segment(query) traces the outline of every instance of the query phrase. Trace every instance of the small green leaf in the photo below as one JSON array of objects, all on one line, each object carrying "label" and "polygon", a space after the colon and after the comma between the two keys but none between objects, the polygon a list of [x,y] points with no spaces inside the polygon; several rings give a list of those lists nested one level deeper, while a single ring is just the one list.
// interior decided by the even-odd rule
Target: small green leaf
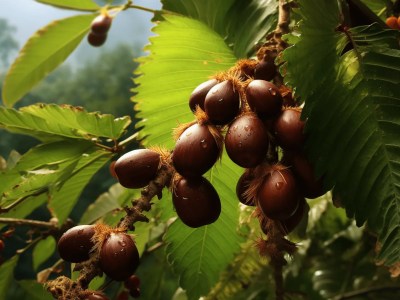
[{"label": "small green leaf", "polygon": [[91,22],[95,15],[79,15],[55,21],[43,28],[37,31],[28,41],[19,53],[19,55],[10,68],[6,76],[2,92],[2,97],[4,104],[10,107],[18,101],[36,84],[65,60],[69,55],[78,45],[89,30]]},{"label": "small green leaf", "polygon": [[41,264],[51,257],[56,247],[56,242],[53,236],[48,236],[47,238],[42,240],[37,243],[33,251],[33,267],[35,271],[37,271]]},{"label": "small green leaf", "polygon": [[0,300],[6,300],[8,299],[7,295],[8,293],[9,287],[14,277],[14,268],[16,267],[19,257],[17,254],[0,265]]},{"label": "small green leaf", "polygon": [[100,8],[94,1],[90,0],[35,0],[38,2],[51,5],[58,7],[83,11],[96,11],[100,9]]},{"label": "small green leaf", "polygon": [[[43,285],[38,283],[37,281],[31,280],[21,280],[19,281],[18,282],[19,286],[29,295],[29,299],[32,300],[50,300],[54,299],[49,292],[48,292],[44,289]],[[24,298],[28,300],[28,297]]]}]

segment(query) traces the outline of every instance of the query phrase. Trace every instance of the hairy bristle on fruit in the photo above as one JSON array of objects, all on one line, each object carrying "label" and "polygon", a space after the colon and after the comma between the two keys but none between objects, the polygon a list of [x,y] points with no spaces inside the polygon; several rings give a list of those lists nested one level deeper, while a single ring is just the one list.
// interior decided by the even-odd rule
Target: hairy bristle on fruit
[{"label": "hairy bristle on fruit", "polygon": [[193,125],[197,123],[197,121],[196,120],[186,123],[182,123],[177,126],[179,127],[174,128],[173,131],[173,137],[175,141],[177,141],[184,131]]}]

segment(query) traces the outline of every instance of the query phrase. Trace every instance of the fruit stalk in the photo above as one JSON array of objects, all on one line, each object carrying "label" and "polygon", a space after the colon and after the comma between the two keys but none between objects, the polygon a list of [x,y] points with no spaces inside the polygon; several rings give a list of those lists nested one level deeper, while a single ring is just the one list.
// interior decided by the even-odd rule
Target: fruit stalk
[{"label": "fruit stalk", "polygon": [[277,26],[276,33],[280,32],[278,33],[284,34],[289,33],[290,12],[290,4],[291,3],[286,0],[279,0],[278,22]]}]

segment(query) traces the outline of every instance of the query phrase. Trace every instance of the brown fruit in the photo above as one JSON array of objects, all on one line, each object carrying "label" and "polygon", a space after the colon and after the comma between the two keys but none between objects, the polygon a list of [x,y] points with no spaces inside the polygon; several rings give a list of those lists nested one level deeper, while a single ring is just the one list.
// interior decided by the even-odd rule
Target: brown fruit
[{"label": "brown fruit", "polygon": [[304,128],[305,122],[301,120],[301,109],[289,107],[284,109],[278,118],[274,121],[273,125],[273,129],[278,145],[285,149],[301,149],[303,146],[305,140],[305,136],[303,132]]},{"label": "brown fruit", "polygon": [[2,252],[4,250],[5,246],[5,245],[4,241],[0,239],[0,252]]},{"label": "brown fruit", "polygon": [[259,62],[255,68],[254,74],[254,78],[257,79],[265,80],[269,81],[273,79],[276,73],[276,67],[274,61],[274,59],[266,55],[265,55],[261,61]]},{"label": "brown fruit", "polygon": [[125,279],[124,286],[129,290],[139,288],[141,283],[140,278],[136,275],[131,275],[126,281]]},{"label": "brown fruit", "polygon": [[190,97],[189,102],[189,106],[192,111],[195,112],[196,108],[196,106],[199,106],[204,112],[204,104],[205,98],[210,89],[218,83],[218,80],[214,79],[210,79],[210,80],[204,82],[197,86],[193,91]]},{"label": "brown fruit", "polygon": [[293,215],[288,218],[288,219],[281,221],[280,222],[282,226],[282,230],[285,235],[289,234],[291,232],[299,225],[302,220],[304,216],[306,211],[305,209],[308,204],[306,202],[304,198],[300,198],[298,207]]},{"label": "brown fruit", "polygon": [[93,292],[92,294],[88,295],[86,299],[89,300],[109,300],[109,298],[103,294],[98,292]]},{"label": "brown fruit", "polygon": [[277,117],[281,113],[282,107],[283,99],[277,86],[270,82],[263,80],[253,80],[248,85],[245,92],[247,101],[250,107],[260,118],[264,118],[271,119]]},{"label": "brown fruit", "polygon": [[115,171],[115,167],[116,161],[112,161],[109,166],[109,171],[111,176],[117,179],[118,179],[118,177]]},{"label": "brown fruit", "polygon": [[94,245],[91,239],[95,233],[93,225],[80,225],[71,228],[64,233],[61,237],[58,242],[58,251],[61,258],[68,262],[77,263],[85,261],[89,259],[90,252]]},{"label": "brown fruit", "polygon": [[387,26],[392,29],[399,29],[398,20],[399,19],[394,16],[391,16],[387,18],[385,23],[386,23]]},{"label": "brown fruit", "polygon": [[263,182],[258,191],[257,196],[258,204],[261,210],[264,214],[267,217],[274,220],[283,220],[287,219],[293,215],[298,207],[300,196],[295,178],[289,169],[280,165],[272,167],[271,171],[267,174]]},{"label": "brown fruit", "polygon": [[175,183],[172,195],[173,203],[178,216],[184,224],[192,228],[196,228],[213,223],[218,219],[221,211],[221,206],[220,199],[216,190],[209,181],[202,177],[191,179],[187,179],[182,177],[175,182]]},{"label": "brown fruit", "polygon": [[220,155],[220,149],[214,137],[210,131],[207,125],[194,124],[185,130],[178,139],[172,154],[172,161],[175,168],[178,173],[185,177],[196,177],[200,176],[210,169],[215,163]]},{"label": "brown fruit", "polygon": [[134,289],[131,289],[129,292],[130,296],[134,298],[139,298],[141,294],[140,291],[140,289],[138,288]]},{"label": "brown fruit", "polygon": [[216,125],[223,125],[227,124],[233,120],[239,112],[240,106],[240,99],[238,91],[234,87],[232,81],[226,80],[217,84],[210,89],[206,96],[204,104],[205,111],[211,122]]},{"label": "brown fruit", "polygon": [[107,38],[107,35],[105,34],[98,34],[91,32],[88,35],[88,40],[89,44],[95,47],[98,47],[104,44]]},{"label": "brown fruit", "polygon": [[111,17],[107,15],[101,14],[94,19],[91,24],[91,32],[96,34],[99,35],[104,35],[108,32],[110,28],[112,23],[112,19]]},{"label": "brown fruit", "polygon": [[105,239],[101,248],[99,261],[99,265],[102,271],[108,276],[114,280],[119,281],[127,280],[135,271],[139,264],[139,254],[133,239],[128,234],[121,232],[113,232]]},{"label": "brown fruit", "polygon": [[263,161],[268,149],[268,134],[263,122],[258,117],[251,113],[245,114],[239,117],[231,124],[225,137],[225,146],[227,153],[231,160],[240,166],[246,168],[251,168],[255,167]]},{"label": "brown fruit", "polygon": [[246,196],[246,192],[251,182],[254,178],[254,177],[247,169],[241,176],[238,181],[236,187],[236,194],[238,198],[241,203],[250,206],[255,206],[254,199],[248,199]]},{"label": "brown fruit", "polygon": [[120,184],[127,188],[141,188],[149,184],[149,182],[155,178],[160,164],[160,154],[152,150],[148,149],[137,149],[126,153],[117,160],[115,164],[114,169]]}]

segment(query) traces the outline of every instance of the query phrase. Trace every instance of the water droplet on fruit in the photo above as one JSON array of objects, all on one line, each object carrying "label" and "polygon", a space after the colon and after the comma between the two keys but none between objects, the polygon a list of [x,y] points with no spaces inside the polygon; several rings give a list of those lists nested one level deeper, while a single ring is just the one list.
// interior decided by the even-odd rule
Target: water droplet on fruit
[{"label": "water droplet on fruit", "polygon": [[246,125],[244,128],[245,131],[249,131],[250,128],[249,125]]},{"label": "water droplet on fruit", "polygon": [[82,234],[84,230],[83,229],[79,229],[78,232],[78,234]]},{"label": "water droplet on fruit", "polygon": [[242,143],[240,142],[238,145],[239,149],[240,148],[242,147]]},{"label": "water droplet on fruit", "polygon": [[277,93],[274,89],[270,88],[267,90],[269,91],[271,95],[275,96]]},{"label": "water droplet on fruit", "polygon": [[279,190],[283,187],[284,183],[282,182],[277,182],[275,185],[276,189]]},{"label": "water droplet on fruit", "polygon": [[201,147],[205,149],[206,148],[208,147],[207,141],[204,139],[200,141]]},{"label": "water droplet on fruit", "polygon": [[119,243],[122,247],[125,247],[126,245],[126,243],[122,240],[120,240]]},{"label": "water droplet on fruit", "polygon": [[220,102],[224,101],[223,100],[223,98],[221,98],[217,101]]}]

